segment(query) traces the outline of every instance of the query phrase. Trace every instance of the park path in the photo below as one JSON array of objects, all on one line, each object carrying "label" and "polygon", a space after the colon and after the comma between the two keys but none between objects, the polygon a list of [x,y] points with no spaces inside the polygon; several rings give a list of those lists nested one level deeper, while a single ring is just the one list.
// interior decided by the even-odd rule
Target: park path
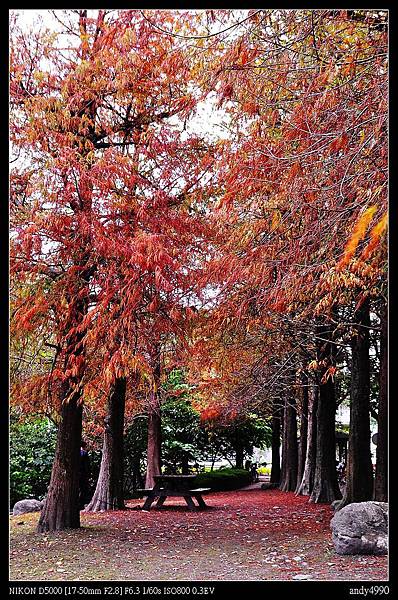
[{"label": "park path", "polygon": [[142,500],[132,500],[127,503],[130,510],[88,514],[82,513],[82,529],[42,535],[35,532],[38,513],[11,518],[11,580],[35,580],[190,581],[245,580],[255,581],[308,579],[313,580],[382,581],[387,579],[387,558],[370,556],[340,556],[334,553],[329,523],[333,513],[329,506],[309,504],[307,498],[278,490],[263,490],[255,488],[228,492],[209,493],[205,498],[210,510],[195,512],[187,511],[182,499],[173,499],[160,510],[141,511]]},{"label": "park path", "polygon": [[269,476],[263,476],[259,475],[259,481],[240,488],[240,491],[245,491],[260,490],[263,483],[269,483]]}]

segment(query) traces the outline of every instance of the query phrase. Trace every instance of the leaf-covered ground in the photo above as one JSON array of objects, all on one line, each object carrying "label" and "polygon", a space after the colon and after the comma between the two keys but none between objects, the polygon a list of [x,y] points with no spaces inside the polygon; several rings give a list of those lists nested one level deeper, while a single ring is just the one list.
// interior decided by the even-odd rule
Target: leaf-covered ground
[{"label": "leaf-covered ground", "polygon": [[209,494],[205,497],[210,509],[202,512],[189,512],[180,499],[168,499],[163,509],[146,512],[135,509],[143,504],[139,499],[128,502],[129,510],[90,514],[82,513],[81,529],[45,534],[35,533],[39,513],[10,517],[10,580],[96,581],[107,580],[124,581],[145,580],[193,581],[202,580],[290,580],[299,577],[315,580],[379,581],[388,579],[387,557],[363,556],[340,556],[335,553],[331,540],[330,523],[332,512],[329,506],[309,504],[307,498],[275,490],[261,489]]}]

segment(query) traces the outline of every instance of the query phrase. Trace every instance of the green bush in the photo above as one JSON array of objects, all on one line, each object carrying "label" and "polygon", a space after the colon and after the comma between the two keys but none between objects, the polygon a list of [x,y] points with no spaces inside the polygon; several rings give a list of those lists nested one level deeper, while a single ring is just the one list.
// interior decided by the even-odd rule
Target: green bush
[{"label": "green bush", "polygon": [[227,491],[241,488],[251,483],[251,477],[249,472],[243,469],[224,468],[210,472],[200,473],[196,478],[194,482],[194,487],[205,487],[210,488],[215,491]]},{"label": "green bush", "polygon": [[271,471],[271,467],[258,467],[257,470],[259,474],[264,475],[270,475]]},{"label": "green bush", "polygon": [[46,494],[50,479],[56,441],[56,426],[46,418],[38,418],[34,420],[22,422],[11,420],[10,429],[10,503],[11,507],[20,499],[31,498],[42,499]]}]

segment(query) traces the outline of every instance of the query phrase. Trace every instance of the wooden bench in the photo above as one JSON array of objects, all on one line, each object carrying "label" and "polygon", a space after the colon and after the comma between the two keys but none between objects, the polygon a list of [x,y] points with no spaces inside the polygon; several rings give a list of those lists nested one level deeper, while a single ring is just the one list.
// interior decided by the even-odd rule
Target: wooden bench
[{"label": "wooden bench", "polygon": [[207,508],[207,506],[202,497],[202,494],[206,493],[212,490],[210,489],[212,488],[198,488],[190,490],[189,490],[192,495],[196,499],[198,503],[201,508]]},{"label": "wooden bench", "polygon": [[146,496],[153,491],[151,487],[150,489],[137,489],[133,490],[134,492],[140,494],[141,497]]},{"label": "wooden bench", "polygon": [[[143,506],[143,510],[150,510],[151,505],[157,497],[156,506],[159,509],[163,504],[168,496],[184,498],[190,510],[195,511],[199,508],[204,509],[208,508],[201,495],[212,490],[210,488],[180,489],[160,488],[156,486],[151,489],[138,489],[135,491],[143,496],[148,496]],[[194,497],[199,505],[197,507],[193,501]]]}]

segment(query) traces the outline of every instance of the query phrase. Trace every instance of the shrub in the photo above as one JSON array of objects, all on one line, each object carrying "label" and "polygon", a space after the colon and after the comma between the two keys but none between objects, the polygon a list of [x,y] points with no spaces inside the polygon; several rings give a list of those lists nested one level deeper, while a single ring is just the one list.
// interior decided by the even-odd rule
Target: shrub
[{"label": "shrub", "polygon": [[20,499],[31,498],[42,499],[46,494],[50,479],[56,441],[56,426],[46,418],[38,418],[24,422],[12,421],[10,427],[10,503],[12,507]]},{"label": "shrub", "polygon": [[194,483],[195,487],[208,487],[215,491],[227,491],[241,488],[251,483],[251,477],[249,472],[243,469],[224,468],[210,472],[200,473],[196,478]]},{"label": "shrub", "polygon": [[271,471],[271,467],[260,467],[258,468],[257,469],[258,473],[262,475],[270,475]]}]

